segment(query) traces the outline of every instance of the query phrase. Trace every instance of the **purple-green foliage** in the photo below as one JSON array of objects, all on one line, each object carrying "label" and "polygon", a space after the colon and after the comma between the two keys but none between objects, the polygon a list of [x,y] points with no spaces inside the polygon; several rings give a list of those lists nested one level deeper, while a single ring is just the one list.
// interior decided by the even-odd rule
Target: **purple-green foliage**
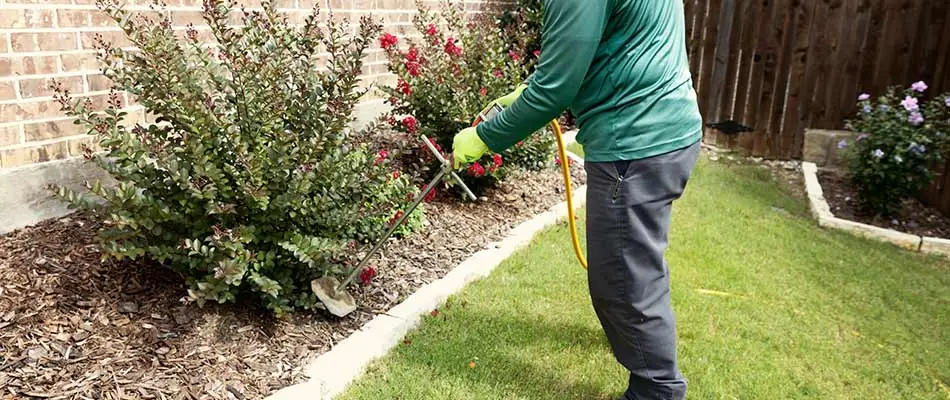
[{"label": "purple-green foliage", "polygon": [[[172,267],[186,277],[190,299],[197,301],[232,302],[241,297],[254,299],[275,313],[314,308],[318,301],[309,287],[313,278],[344,273],[357,242],[373,242],[388,228],[386,224],[416,189],[405,177],[396,177],[389,158],[375,153],[348,136],[353,109],[365,91],[358,88],[364,53],[382,28],[365,16],[356,28],[330,17],[324,27],[316,9],[301,26],[294,26],[266,0],[262,11],[232,15],[233,4],[218,0],[205,0],[203,14],[214,40],[204,41],[200,32],[191,28],[179,38],[166,15],[154,20],[137,17],[114,2],[99,4],[123,30],[138,51],[125,51],[101,42],[99,48],[104,74],[116,83],[113,102],[104,110],[92,110],[87,102],[75,101],[60,86],[56,93],[65,111],[90,129],[104,153],[86,153],[118,181],[117,187],[106,187],[98,182],[88,185],[94,196],[87,196],[59,187],[58,194],[74,206],[90,210],[105,220],[101,236],[104,255],[115,258],[146,258]],[[116,91],[128,91],[157,121],[126,130]],[[235,27],[235,16],[241,16],[243,23]]]}]

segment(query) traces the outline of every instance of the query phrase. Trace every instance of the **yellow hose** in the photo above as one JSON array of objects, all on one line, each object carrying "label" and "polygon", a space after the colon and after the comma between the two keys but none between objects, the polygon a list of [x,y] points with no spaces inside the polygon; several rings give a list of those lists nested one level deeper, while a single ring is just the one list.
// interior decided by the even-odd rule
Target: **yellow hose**
[{"label": "yellow hose", "polygon": [[557,140],[562,175],[564,180],[566,191],[566,197],[568,212],[568,218],[574,250],[577,258],[585,270],[588,268],[586,259],[582,252],[576,226],[576,221],[574,212],[572,188],[570,176],[570,159],[568,159],[562,136],[563,134],[560,126],[556,119],[550,124]]},{"label": "yellow hose", "polygon": [[[566,189],[566,197],[568,212],[568,222],[570,227],[572,242],[576,257],[584,269],[588,268],[586,259],[581,249],[576,225],[576,221],[574,212],[573,197],[570,175],[570,160],[567,156],[562,136],[563,132],[556,118],[550,124],[557,141],[559,157],[561,161],[560,166]],[[482,118],[478,116],[471,126],[476,126],[482,122]]]}]

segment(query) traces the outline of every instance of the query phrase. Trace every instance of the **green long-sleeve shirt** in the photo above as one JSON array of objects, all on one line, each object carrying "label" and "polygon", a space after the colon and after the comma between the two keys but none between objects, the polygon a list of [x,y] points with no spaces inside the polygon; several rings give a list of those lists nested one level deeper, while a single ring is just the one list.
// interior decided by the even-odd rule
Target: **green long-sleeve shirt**
[{"label": "green long-sleeve shirt", "polygon": [[477,128],[478,135],[494,153],[503,151],[549,123],[568,108],[575,115],[579,129],[577,141],[584,146],[586,160],[596,162],[639,159],[679,149],[694,143],[702,137],[702,121],[692,83],[686,52],[683,0],[543,0],[544,9],[541,58],[523,93],[510,107]]}]

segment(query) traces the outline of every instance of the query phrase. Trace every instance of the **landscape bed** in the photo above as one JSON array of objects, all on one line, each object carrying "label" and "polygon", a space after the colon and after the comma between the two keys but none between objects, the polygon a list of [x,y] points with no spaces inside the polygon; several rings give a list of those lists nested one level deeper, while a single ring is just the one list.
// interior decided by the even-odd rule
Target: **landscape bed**
[{"label": "landscape bed", "polygon": [[[134,398],[183,399],[215,398],[226,399],[260,398],[301,380],[301,366],[429,282],[440,278],[467,257],[505,235],[513,226],[565,200],[561,171],[553,166],[541,172],[517,172],[497,187],[488,191],[479,203],[464,203],[439,197],[427,205],[427,223],[423,231],[387,244],[372,261],[379,275],[367,285],[350,288],[360,308],[345,319],[335,318],[324,312],[298,314],[278,319],[250,304],[196,306],[182,301],[186,294],[182,278],[169,270],[142,262],[102,261],[95,237],[99,222],[82,214],[51,220],[0,237],[0,386],[2,394],[22,398],[103,399]],[[572,166],[572,185],[579,186],[586,182],[583,169]]]},{"label": "landscape bed", "polygon": [[896,215],[890,218],[870,215],[860,210],[858,199],[858,192],[843,174],[829,170],[818,170],[818,177],[824,196],[832,212],[836,217],[919,236],[946,239],[950,239],[950,219],[937,210],[924,204],[919,200],[912,198],[904,199],[901,203]]}]

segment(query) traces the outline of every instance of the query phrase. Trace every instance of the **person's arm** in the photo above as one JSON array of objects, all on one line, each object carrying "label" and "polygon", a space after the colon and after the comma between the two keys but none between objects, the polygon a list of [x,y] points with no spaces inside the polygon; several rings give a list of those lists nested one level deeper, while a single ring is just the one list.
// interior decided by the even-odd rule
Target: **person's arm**
[{"label": "person's arm", "polygon": [[533,74],[528,79],[528,86],[517,100],[497,116],[477,126],[478,136],[492,151],[498,153],[512,146],[552,121],[568,108],[581,87],[602,37],[608,14],[608,6],[611,0],[544,0],[544,8],[541,58]]}]

